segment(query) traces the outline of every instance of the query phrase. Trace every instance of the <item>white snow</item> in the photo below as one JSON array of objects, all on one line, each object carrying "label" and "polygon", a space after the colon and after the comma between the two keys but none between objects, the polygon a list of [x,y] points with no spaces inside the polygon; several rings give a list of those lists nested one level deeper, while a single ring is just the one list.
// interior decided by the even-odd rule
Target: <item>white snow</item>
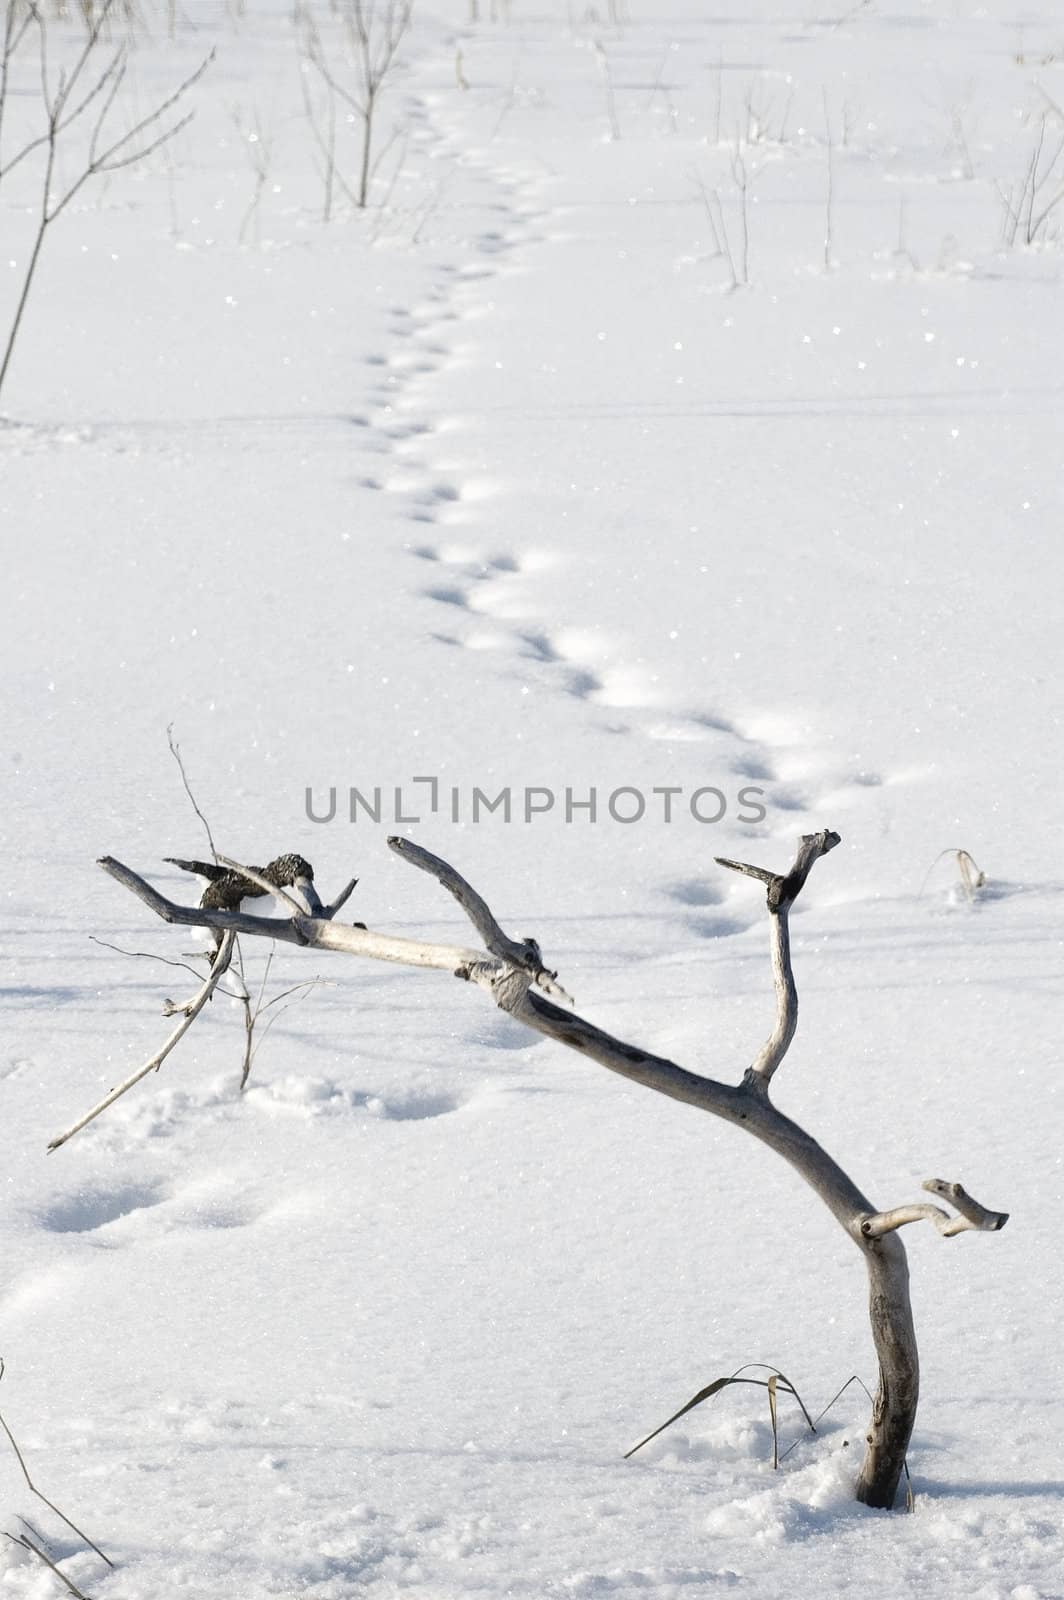
[{"label": "white snow", "polygon": [[[0,1438],[0,1529],[34,1527],[69,1579],[98,1600],[425,1596],[432,1600],[872,1594],[891,1600],[1053,1600],[1064,1595],[1060,1092],[1061,246],[1002,247],[996,185],[1020,181],[1046,108],[1053,145],[1064,131],[1064,26],[1050,0],[745,1],[722,11],[691,0],[631,0],[620,10],[527,0],[473,23],[466,0],[420,0],[380,130],[396,132],[363,217],[342,198],[325,226],[289,0],[185,0],[174,41],[148,5],[132,61],[137,104],[149,105],[214,46],[191,125],[169,152],[85,191],[52,231],[2,404],[4,874],[0,1405],[38,1486],[116,1560],[112,1572],[33,1496]],[[910,1458],[916,1515],[872,1513],[852,1501],[868,1403],[856,1384],[774,1473],[765,1392],[734,1386],[626,1460],[622,1453],[709,1381],[753,1360],[779,1365],[816,1414],[852,1373],[874,1382],[862,1260],[813,1194],[756,1142],[532,1037],[451,976],[276,948],[268,993],[321,976],[269,1031],[241,1096],[242,1012],[219,996],[164,1067],[53,1156],[45,1144],[162,1043],[161,1000],[193,989],[191,975],[105,946],[179,959],[191,947],[94,865],[111,853],[179,897],[195,890],[164,858],[207,848],[165,743],[170,722],[221,852],[255,862],[299,850],[325,898],[359,875],[346,915],[381,930],[466,944],[472,933],[446,894],[387,852],[385,835],[406,830],[466,873],[513,935],[534,935],[581,1009],[611,1031],[729,1082],[739,1079],[773,1016],[765,919],[757,886],[715,867],[715,854],[785,866],[800,832],[837,827],[844,844],[815,871],[792,923],[802,1022],[774,1092],[884,1208],[916,1200],[924,1177],[957,1179],[1012,1220],[1000,1236],[907,1230],[924,1387]],[[28,249],[34,175],[23,170],[0,194],[0,332]],[[0,1593],[34,1600],[67,1592],[33,1555],[0,1539]],[[749,284],[733,289],[709,219],[742,248],[732,144],[738,127],[748,186]],[[970,906],[946,850],[961,846],[990,877]],[[258,208],[248,128],[270,146]],[[721,792],[722,820],[695,820],[698,790]],[[782,1448],[800,1437],[799,1412],[781,1395]],[[832,130],[830,266],[826,267],[827,112]],[[510,789],[512,820],[473,807]],[[741,820],[748,789],[762,791],[763,821]],[[348,821],[350,788],[381,808]],[[253,986],[267,952],[245,947]]]}]

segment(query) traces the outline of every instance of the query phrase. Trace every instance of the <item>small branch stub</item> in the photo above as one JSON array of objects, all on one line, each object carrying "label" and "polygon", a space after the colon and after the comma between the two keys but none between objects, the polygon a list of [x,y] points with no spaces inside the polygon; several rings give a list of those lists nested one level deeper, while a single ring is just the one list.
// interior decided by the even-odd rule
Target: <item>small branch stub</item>
[{"label": "small branch stub", "polygon": [[861,1232],[867,1239],[878,1239],[910,1223],[925,1220],[930,1221],[943,1237],[952,1237],[967,1231],[999,1231],[1008,1222],[1009,1214],[990,1210],[973,1199],[959,1184],[931,1178],[923,1183],[922,1188],[950,1202],[959,1214],[954,1216],[940,1207],[926,1203],[919,1203],[872,1215],[861,1222]]},{"label": "small branch stub", "polygon": [[830,830],[822,830],[815,834],[802,836],[797,857],[789,872],[785,874],[776,874],[766,869],[720,857],[714,858],[719,865],[758,879],[766,884],[768,909],[775,914],[788,908],[802,890],[814,863],[841,843],[840,835]]}]

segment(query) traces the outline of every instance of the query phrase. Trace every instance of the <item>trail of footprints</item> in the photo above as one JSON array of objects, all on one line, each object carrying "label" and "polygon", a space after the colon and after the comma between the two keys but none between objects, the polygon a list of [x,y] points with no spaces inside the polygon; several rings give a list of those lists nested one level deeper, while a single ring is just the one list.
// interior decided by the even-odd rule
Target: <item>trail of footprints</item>
[{"label": "trail of footprints", "polygon": [[[58,1192],[27,1208],[33,1224],[48,1236],[76,1238],[93,1248],[111,1251],[134,1250],[162,1239],[281,1223],[303,1208],[321,1204],[320,1197],[300,1191],[278,1196],[269,1185],[245,1186],[241,1180],[221,1177],[188,1180],[181,1176],[151,1176],[122,1183],[101,1180]],[[462,1109],[467,1097],[434,1087],[402,1088],[382,1094],[345,1087],[328,1078],[295,1074],[257,1086],[239,1097],[232,1077],[196,1089],[165,1088],[121,1106],[94,1136],[124,1159],[132,1146],[141,1149],[161,1138],[186,1139],[196,1122],[195,1112],[208,1113],[214,1122],[247,1117],[248,1112],[272,1118],[336,1118],[401,1123],[438,1118]],[[11,1315],[44,1300],[76,1293],[76,1258],[63,1255],[50,1268],[17,1274],[0,1298],[0,1314]]]},{"label": "trail of footprints", "polygon": [[[597,629],[549,626],[537,614],[531,577],[559,559],[547,551],[510,551],[478,539],[479,508],[493,496],[495,485],[446,459],[445,445],[456,424],[431,421],[428,384],[472,357],[458,333],[479,315],[492,277],[522,267],[522,254],[547,238],[539,174],[516,171],[491,160],[485,151],[470,157],[433,114],[431,101],[415,98],[408,107],[419,143],[455,153],[465,173],[481,178],[489,196],[482,210],[493,220],[471,242],[475,258],[461,266],[441,265],[435,286],[419,305],[390,308],[387,352],[370,355],[369,412],[363,419],[369,450],[381,458],[380,469],[361,478],[362,487],[400,498],[406,518],[424,534],[406,548],[418,568],[414,593],[439,609],[434,638],[450,648],[497,652],[504,669],[586,703],[598,713],[602,730],[673,744],[703,744],[712,749],[716,771],[765,790],[772,817],[785,812],[787,834],[799,831],[797,813],[812,813],[818,826],[827,811],[851,801],[857,789],[878,784],[875,773],[838,774],[834,781],[811,780],[809,793],[783,778],[779,758],[787,764],[787,732],[744,730],[715,710],[663,707],[649,668],[624,662],[622,651],[609,649]],[[728,897],[698,880],[672,885],[665,894],[685,910],[692,932],[710,938],[743,931],[754,918],[739,921],[720,909]]]},{"label": "trail of footprints", "polygon": [[435,460],[439,426],[420,415],[420,394],[424,381],[458,365],[464,358],[460,349],[442,337],[459,314],[448,306],[448,292],[442,288],[433,291],[426,303],[411,310],[398,306],[391,307],[389,330],[393,348],[389,355],[374,354],[366,360],[373,377],[368,391],[369,413],[358,419],[367,431],[367,450],[381,458],[381,468],[362,477],[359,486],[401,498],[409,520],[421,523],[462,522],[468,503],[489,499],[496,485],[452,463]]},{"label": "trail of footprints", "polygon": [[772,784],[772,804],[779,810],[798,811],[806,808],[806,801],[783,783],[763,743],[746,736],[737,725],[717,712],[663,707],[649,668],[622,662],[598,629],[548,626],[538,623],[521,580],[552,565],[555,558],[546,551],[481,553],[473,542],[453,541],[412,547],[411,556],[426,564],[432,575],[416,592],[457,614],[449,627],[443,625],[434,635],[441,643],[469,649],[505,651],[525,676],[529,661],[540,667],[542,683],[601,708],[607,715],[601,726],[616,734],[634,733],[651,740],[670,743],[714,743],[731,774],[752,784]]},{"label": "trail of footprints", "polygon": [[[435,602],[447,618],[433,636],[449,647],[498,652],[522,678],[536,672],[544,686],[584,701],[601,713],[601,727],[617,734],[629,734],[664,743],[703,743],[712,753],[712,768],[719,778],[731,777],[738,788],[749,785],[761,790],[771,814],[784,813],[784,829],[788,837],[802,830],[801,813],[811,813],[817,827],[832,809],[849,801],[856,790],[876,786],[881,780],[871,772],[842,776],[809,799],[781,778],[768,741],[754,738],[719,713],[661,706],[648,669],[601,664],[607,652],[598,631],[538,625],[525,588],[528,576],[553,563],[548,552],[482,552],[473,542],[448,542],[415,546],[411,552],[431,576],[418,586],[418,594]],[[736,887],[716,888],[700,877],[665,885],[664,896],[681,911],[690,933],[705,939],[728,937],[761,926],[762,916],[756,901]],[[754,838],[763,838],[765,829],[752,830]]]},{"label": "trail of footprints", "polygon": [[423,145],[436,161],[449,153],[465,175],[484,179],[489,188],[483,210],[490,220],[465,245],[474,258],[461,265],[439,264],[436,283],[419,305],[390,307],[387,350],[369,355],[368,413],[360,419],[367,431],[367,448],[382,458],[381,469],[362,478],[362,486],[400,497],[412,522],[451,525],[465,521],[470,503],[490,497],[496,486],[436,457],[439,427],[425,417],[425,385],[468,359],[458,328],[480,315],[491,279],[517,265],[522,251],[544,240],[538,226],[545,217],[536,197],[543,178],[497,167],[483,154],[470,154],[455,135],[434,117],[431,100],[416,95],[408,101],[406,115],[413,128],[413,143]]},{"label": "trail of footprints", "polygon": [[[26,1204],[27,1219],[44,1235],[105,1251],[135,1251],[195,1235],[287,1224],[293,1216],[316,1213],[331,1202],[314,1185],[278,1192],[272,1184],[230,1176],[189,1177],[180,1153],[204,1115],[214,1124],[239,1121],[246,1135],[249,1118],[407,1125],[448,1116],[493,1095],[523,1092],[521,1086],[503,1081],[466,1090],[429,1082],[398,1082],[379,1092],[347,1085],[325,1076],[299,1072],[257,1084],[241,1096],[232,1073],[195,1087],[167,1086],[121,1103],[89,1136],[124,1163],[132,1148],[141,1151],[161,1140],[174,1139],[178,1148],[165,1173],[117,1182],[101,1177]],[[37,1306],[42,1300],[66,1300],[76,1295],[86,1263],[78,1253],[64,1250],[48,1267],[16,1272],[0,1296],[0,1315],[8,1317]],[[512,1054],[536,1049],[541,1042],[502,1016],[477,1024],[470,1035],[470,1046]]]}]

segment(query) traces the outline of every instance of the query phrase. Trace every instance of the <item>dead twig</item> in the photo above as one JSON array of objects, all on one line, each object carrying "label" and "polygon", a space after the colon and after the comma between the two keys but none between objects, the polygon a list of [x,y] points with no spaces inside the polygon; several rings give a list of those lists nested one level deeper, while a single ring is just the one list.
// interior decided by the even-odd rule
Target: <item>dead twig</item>
[{"label": "dead twig", "polygon": [[[53,1512],[69,1529],[104,1561],[107,1566],[113,1568],[115,1564],[90,1537],[86,1534],[37,1487],[30,1474],[25,1458],[5,1417],[0,1412],[0,1426],[10,1445],[26,1483],[31,1493]],[[4,1360],[0,1356],[0,1382],[4,1378],[6,1367]],[[7,1534],[17,1542],[23,1542],[12,1535]]]},{"label": "dead twig", "polygon": [[82,1117],[47,1145],[48,1152],[58,1149],[152,1071],[157,1070],[183,1037],[211,997],[221,977],[228,969],[232,959],[235,934],[231,932],[224,934],[206,980],[196,994],[188,1001],[180,1005],[167,1001],[165,1015],[180,1015],[181,1019],[159,1050],[110,1092]]}]

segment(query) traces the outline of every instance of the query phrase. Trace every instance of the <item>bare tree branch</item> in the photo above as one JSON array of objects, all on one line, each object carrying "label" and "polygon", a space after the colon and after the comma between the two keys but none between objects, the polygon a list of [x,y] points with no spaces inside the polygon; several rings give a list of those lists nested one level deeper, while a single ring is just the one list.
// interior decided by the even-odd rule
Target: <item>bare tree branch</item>
[{"label": "bare tree branch", "polygon": [[89,158],[86,167],[52,206],[48,220],[53,221],[62,213],[89,180],[97,175],[116,171],[145,159],[180,133],[192,119],[194,112],[190,112],[159,132],[146,144],[135,144],[148,130],[157,125],[201,78],[214,59],[214,50],[190,73],[164,101],[101,151],[98,147],[103,132],[104,120],[120,84],[116,82],[113,93],[107,99],[90,141]]},{"label": "bare tree branch", "polygon": [[[361,124],[361,147],[355,203],[358,209],[366,209],[374,164],[372,155],[377,111],[412,19],[414,0],[337,0],[345,45],[341,64],[334,69],[312,14],[304,7],[303,51],[305,59],[315,68],[331,93],[351,109]],[[326,163],[326,221],[331,208],[332,139],[324,144],[319,133],[314,133]]]},{"label": "bare tree branch", "polygon": [[30,0],[22,10],[13,0],[6,0],[3,37],[0,43],[0,180],[7,170],[2,159],[2,144],[4,120],[7,103],[11,65],[31,25],[37,21],[36,5]]},{"label": "bare tree branch", "polygon": [[1007,1214],[988,1212],[956,1185],[930,1179],[924,1187],[953,1204],[958,1218],[928,1204],[881,1213],[812,1137],[771,1103],[769,1085],[795,1031],[797,1004],[787,929],[789,912],[816,862],[839,843],[838,834],[826,830],[802,837],[794,863],[785,874],[726,860],[721,864],[766,884],[778,1018],[771,1037],[739,1085],[728,1085],[700,1075],[609,1034],[581,1016],[557,1006],[540,991],[559,992],[534,939],[515,940],[505,932],[483,897],[448,863],[407,839],[389,839],[390,849],[403,860],[434,877],[456,899],[484,943],[484,952],[433,945],[340,925],[329,919],[350,890],[346,890],[324,915],[269,919],[174,905],[126,867],[108,857],[100,865],[168,922],[190,922],[410,965],[446,968],[489,992],[496,1005],[529,1027],[631,1080],[738,1125],[783,1157],[810,1185],[863,1254],[869,1279],[869,1311],[880,1374],[856,1497],[871,1506],[890,1507],[894,1501],[915,1416],[919,1390],[919,1365],[912,1319],[906,1253],[895,1231],[906,1222],[928,1218],[945,1232],[1000,1229]]},{"label": "bare tree branch", "polygon": [[[0,170],[0,180],[36,152],[43,151],[36,224],[0,360],[0,392],[4,387],[30,298],[48,230],[92,178],[144,160],[179,133],[191,114],[170,121],[173,109],[203,75],[213,56],[213,52],[171,94],[122,134],[105,144],[107,122],[125,79],[128,47],[121,45],[100,64],[102,36],[117,0],[101,0],[97,7],[82,7],[88,28],[69,68],[62,67],[53,89],[50,67],[48,29],[44,13],[35,0],[26,0],[37,42],[42,130],[25,141]],[[0,58],[0,129],[10,86],[11,65],[18,47],[28,35],[30,22],[16,23],[14,0],[7,0]],[[76,175],[58,194],[53,192],[61,150],[67,147],[66,135],[80,123],[89,133]],[[79,87],[87,78],[89,87],[82,93]]]}]

